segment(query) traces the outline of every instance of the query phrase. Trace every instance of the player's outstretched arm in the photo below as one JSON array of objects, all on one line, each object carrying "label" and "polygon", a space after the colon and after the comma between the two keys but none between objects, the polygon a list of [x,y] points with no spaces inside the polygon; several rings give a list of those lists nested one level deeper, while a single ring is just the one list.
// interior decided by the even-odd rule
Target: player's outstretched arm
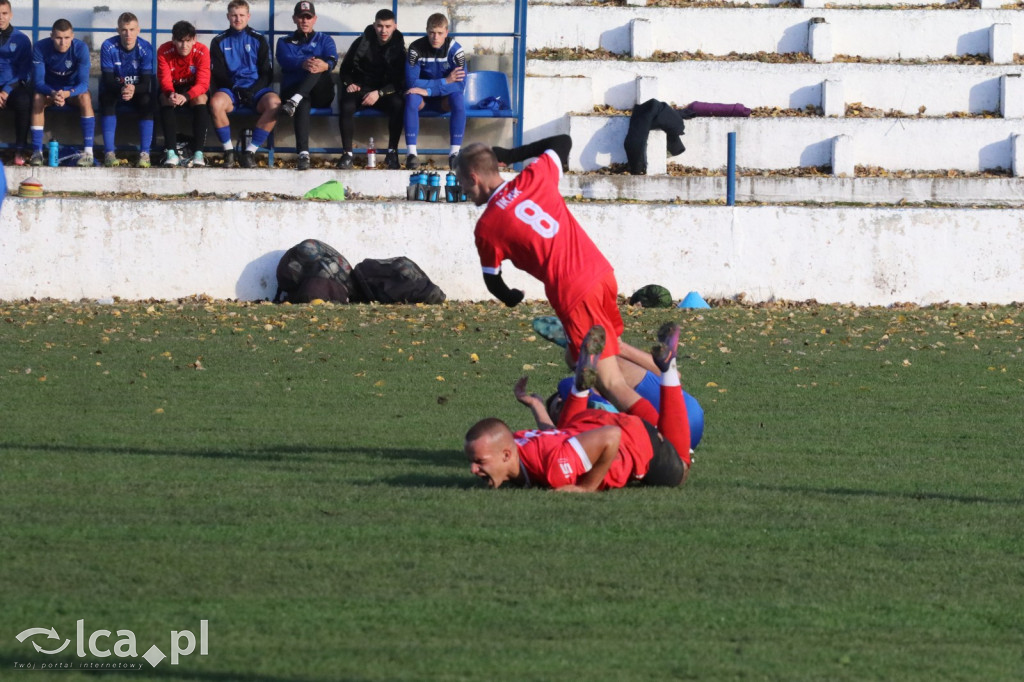
[{"label": "player's outstretched arm", "polygon": [[555,427],[543,401],[540,396],[534,393],[527,393],[527,387],[528,377],[524,376],[517,381],[514,387],[514,394],[517,400],[531,410],[533,416],[539,429],[544,430],[554,429]]},{"label": "player's outstretched arm", "polygon": [[581,433],[575,437],[592,463],[592,468],[577,479],[577,484],[556,488],[559,492],[596,492],[617,455],[621,437],[621,429],[617,426],[608,425]]},{"label": "player's outstretched arm", "polygon": [[489,292],[509,307],[514,307],[520,303],[524,297],[524,292],[517,289],[510,289],[504,282],[500,272],[496,274],[490,274],[486,273],[483,275],[486,286]]},{"label": "player's outstretched arm", "polygon": [[492,148],[498,161],[507,165],[520,162],[530,158],[537,157],[550,149],[556,152],[560,159],[564,169],[568,164],[568,158],[572,145],[572,141],[570,135],[556,135],[517,147],[509,149],[498,147]]}]

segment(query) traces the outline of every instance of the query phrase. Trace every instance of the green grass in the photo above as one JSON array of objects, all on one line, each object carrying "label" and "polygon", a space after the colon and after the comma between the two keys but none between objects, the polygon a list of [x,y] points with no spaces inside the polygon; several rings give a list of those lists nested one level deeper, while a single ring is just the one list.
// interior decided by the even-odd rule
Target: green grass
[{"label": "green grass", "polygon": [[[664,319],[679,319],[685,331],[684,383],[706,410],[706,429],[690,482],[680,490],[630,489],[590,496],[479,488],[461,455],[461,435],[477,418],[493,414],[526,428],[529,414],[511,398],[511,385],[524,371],[545,393],[564,372],[559,351],[530,331],[531,316],[551,313],[545,306],[449,305],[438,307],[283,307],[200,300],[103,306],[49,302],[0,303],[0,679],[325,680],[1012,680],[1024,678],[1024,500],[1020,460],[1024,438],[1024,311],[1021,307],[945,307],[899,310],[840,307],[724,307],[702,312],[627,309],[625,339],[643,347]],[[134,672],[18,672],[14,665],[133,660],[75,656],[74,625],[83,618],[85,632],[132,630],[140,656],[153,644],[169,655],[171,630],[199,632],[200,619],[209,620],[209,651]],[[59,655],[36,654],[30,642],[54,649],[58,640],[14,638],[27,627],[52,627],[72,643]],[[98,643],[113,650],[118,634]]]}]

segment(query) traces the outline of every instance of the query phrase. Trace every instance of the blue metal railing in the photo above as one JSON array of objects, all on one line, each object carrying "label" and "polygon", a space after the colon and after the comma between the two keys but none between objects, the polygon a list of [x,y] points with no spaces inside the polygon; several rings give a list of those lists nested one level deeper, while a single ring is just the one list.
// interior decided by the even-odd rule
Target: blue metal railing
[{"label": "blue metal railing", "polygon": [[[526,60],[527,0],[514,0],[514,16],[513,27],[510,32],[460,32],[451,34],[458,38],[512,38],[511,104],[514,114],[511,118],[513,122],[513,146],[522,145]],[[159,17],[160,0],[151,0],[151,26],[143,32],[148,38],[154,49],[154,70],[156,57],[155,52],[161,43],[161,37],[168,40],[171,33],[171,26],[162,27]],[[295,28],[277,29],[275,22],[277,0],[268,0],[268,18],[265,27],[254,20],[253,28],[264,33],[269,41],[272,58],[278,36],[291,34]],[[40,26],[40,6],[44,0],[32,0],[32,26],[16,25],[19,29],[31,35],[34,45],[41,35],[48,36],[51,26]],[[362,31],[325,31],[319,33],[336,37],[355,37],[362,35]],[[109,27],[91,27],[88,32],[117,34],[117,26]],[[223,30],[197,29],[197,33],[204,35],[217,35]],[[391,7],[397,18],[400,13],[400,3],[396,0],[391,0]],[[322,148],[329,153],[337,153],[340,149]],[[281,0],[286,7],[291,7],[291,0]],[[438,151],[424,149],[423,154]],[[278,147],[279,152],[292,150]]]}]

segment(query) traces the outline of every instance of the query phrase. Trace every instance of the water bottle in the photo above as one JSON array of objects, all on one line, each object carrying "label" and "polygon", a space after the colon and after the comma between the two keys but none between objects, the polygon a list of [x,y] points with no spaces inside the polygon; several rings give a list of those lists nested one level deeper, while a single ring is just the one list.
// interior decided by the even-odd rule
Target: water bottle
[{"label": "water bottle", "polygon": [[449,172],[446,177],[445,192],[446,202],[451,203],[459,202],[460,189],[454,172]]},{"label": "water bottle", "polygon": [[370,136],[367,149],[367,160],[366,167],[371,169],[376,167],[376,151],[374,143],[374,139]]},{"label": "water bottle", "polygon": [[439,173],[430,173],[429,178],[429,189],[427,201],[432,202],[438,202],[440,195],[441,180]]},{"label": "water bottle", "polygon": [[424,171],[418,173],[417,177],[416,194],[416,201],[427,201],[429,192],[428,185],[428,174]]},{"label": "water bottle", "polygon": [[420,173],[418,171],[414,171],[410,174],[409,185],[407,188],[407,200],[412,201],[417,200],[417,191]]},{"label": "water bottle", "polygon": [[252,140],[253,130],[247,128],[242,131],[242,135],[239,141],[239,145],[240,147],[237,151],[240,153],[246,151],[248,147]]},{"label": "water bottle", "polygon": [[57,167],[59,164],[59,144],[55,139],[51,139],[48,145],[48,165],[51,167]]}]

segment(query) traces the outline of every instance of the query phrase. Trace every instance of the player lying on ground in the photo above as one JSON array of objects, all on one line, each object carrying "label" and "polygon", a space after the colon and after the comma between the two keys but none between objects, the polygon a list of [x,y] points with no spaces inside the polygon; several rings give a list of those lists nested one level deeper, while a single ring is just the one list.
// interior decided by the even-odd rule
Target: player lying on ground
[{"label": "player lying on ground", "polygon": [[[467,196],[478,206],[487,206],[475,225],[475,238],[486,286],[491,293],[511,308],[523,299],[523,291],[509,288],[502,279],[501,268],[505,259],[544,283],[546,295],[564,328],[568,341],[567,349],[572,365],[579,358],[583,337],[592,329],[602,336],[600,353],[595,365],[596,383],[602,394],[620,410],[656,424],[658,412],[625,382],[614,356],[621,355],[641,365],[647,354],[619,341],[624,327],[617,303],[618,285],[611,265],[570,212],[557,187],[572,144],[568,135],[559,135],[508,150],[475,142],[462,149],[457,161],[457,176]],[[505,182],[499,173],[499,162],[513,163],[537,156],[513,181]]]},{"label": "player lying on ground", "polygon": [[654,486],[678,486],[686,480],[690,467],[690,432],[676,362],[679,326],[668,322],[658,332],[659,343],[651,352],[661,372],[661,414],[657,427],[637,417],[626,414],[586,409],[593,355],[582,355],[576,369],[576,387],[562,411],[557,429],[553,424],[540,397],[526,393],[526,381],[522,378],[516,386],[516,397],[533,412],[539,429],[513,432],[502,420],[495,418],[481,420],[467,431],[464,447],[473,474],[484,479],[492,489],[508,483],[525,487],[547,487],[569,492],[587,492],[623,487],[631,483]]}]

